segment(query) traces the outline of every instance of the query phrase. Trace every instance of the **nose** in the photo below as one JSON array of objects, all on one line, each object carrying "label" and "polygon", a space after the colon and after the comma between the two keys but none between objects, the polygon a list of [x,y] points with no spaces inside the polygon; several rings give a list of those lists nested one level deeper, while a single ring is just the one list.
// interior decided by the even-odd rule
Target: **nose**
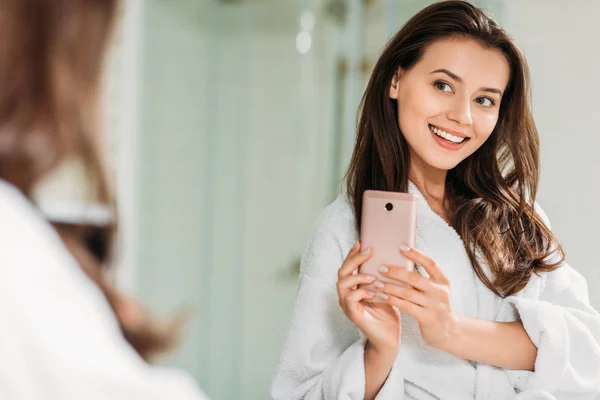
[{"label": "nose", "polygon": [[466,126],[472,125],[473,123],[471,112],[471,105],[470,101],[456,101],[453,108],[448,112],[447,116],[449,119],[454,121],[461,125]]}]

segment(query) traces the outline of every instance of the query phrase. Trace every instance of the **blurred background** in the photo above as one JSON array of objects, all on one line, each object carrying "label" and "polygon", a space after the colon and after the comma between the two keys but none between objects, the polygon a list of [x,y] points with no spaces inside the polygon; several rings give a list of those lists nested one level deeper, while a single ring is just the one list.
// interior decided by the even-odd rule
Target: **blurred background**
[{"label": "blurred background", "polygon": [[[165,316],[185,305],[193,308],[193,317],[177,350],[161,362],[182,367],[191,373],[213,399],[265,399],[289,323],[296,293],[299,260],[310,228],[319,212],[336,197],[353,145],[357,106],[380,49],[408,18],[432,1],[418,0],[125,0],[105,83],[105,127],[111,134],[108,145],[117,189],[121,218],[117,281],[125,290],[139,297],[157,316]],[[600,0],[482,0],[473,2],[488,10],[516,39],[529,59],[533,81],[533,107],[541,138],[542,175],[539,199],[567,253],[567,260],[588,279],[592,304],[600,310],[600,262],[596,252],[600,239],[598,206],[600,202],[600,101],[596,92],[600,60],[598,48]],[[73,199],[81,198],[82,176],[77,165],[67,164],[39,188],[38,199],[66,211]]]}]

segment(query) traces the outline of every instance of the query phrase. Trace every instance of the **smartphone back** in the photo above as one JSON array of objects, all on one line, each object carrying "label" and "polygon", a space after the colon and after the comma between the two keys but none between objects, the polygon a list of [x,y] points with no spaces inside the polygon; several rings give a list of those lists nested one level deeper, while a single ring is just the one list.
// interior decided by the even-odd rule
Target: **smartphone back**
[{"label": "smartphone back", "polygon": [[374,276],[383,281],[394,282],[380,274],[378,268],[383,265],[403,267],[409,269],[414,269],[414,263],[400,254],[400,246],[405,245],[415,247],[418,198],[414,194],[405,193],[366,190],[363,195],[360,241],[362,249],[371,248],[371,257],[360,267],[360,272]]}]

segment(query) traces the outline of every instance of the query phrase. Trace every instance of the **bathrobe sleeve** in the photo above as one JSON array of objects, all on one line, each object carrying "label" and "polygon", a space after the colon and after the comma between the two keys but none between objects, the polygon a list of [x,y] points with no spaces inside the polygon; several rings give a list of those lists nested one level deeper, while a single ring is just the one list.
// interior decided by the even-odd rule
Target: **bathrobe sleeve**
[{"label": "bathrobe sleeve", "polygon": [[[291,327],[287,336],[282,355],[271,386],[271,394],[274,399],[321,399],[330,400],[363,399],[365,387],[364,352],[366,340],[359,330],[344,314],[339,304],[336,288],[337,272],[349,250],[350,236],[354,229],[352,219],[340,211],[339,199],[321,214],[312,233],[301,262],[300,285],[291,322]],[[376,399],[382,400],[389,399],[400,400],[404,398],[403,380],[398,369],[395,365]]]},{"label": "bathrobe sleeve", "polygon": [[[521,320],[525,329],[538,350],[534,371],[506,371],[516,390],[540,389],[553,394],[557,400],[593,399],[600,394],[600,315],[589,303],[587,284],[583,276],[565,263],[555,271],[542,275],[538,300],[522,297],[509,297],[505,299],[503,306],[505,310],[516,314],[516,319]],[[550,227],[550,225],[542,210],[537,209]]]}]

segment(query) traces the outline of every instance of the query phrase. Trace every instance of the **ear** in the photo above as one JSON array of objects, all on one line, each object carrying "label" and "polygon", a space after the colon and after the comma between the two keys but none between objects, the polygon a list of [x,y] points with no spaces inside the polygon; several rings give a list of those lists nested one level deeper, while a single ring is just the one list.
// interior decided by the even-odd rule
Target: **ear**
[{"label": "ear", "polygon": [[395,73],[393,77],[390,85],[389,98],[392,99],[398,99],[399,91],[399,83],[402,73],[402,69],[398,68]]}]

